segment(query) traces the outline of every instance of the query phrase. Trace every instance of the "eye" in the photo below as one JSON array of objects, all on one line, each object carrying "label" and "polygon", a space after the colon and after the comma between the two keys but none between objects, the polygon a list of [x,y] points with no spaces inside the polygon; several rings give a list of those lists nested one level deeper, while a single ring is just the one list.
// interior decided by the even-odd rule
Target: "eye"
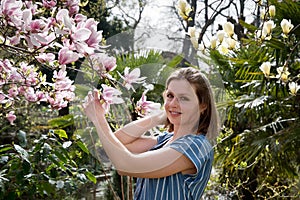
[{"label": "eye", "polygon": [[170,93],[167,93],[166,97],[169,99],[174,98],[174,95]]},{"label": "eye", "polygon": [[190,100],[186,97],[183,96],[179,98],[181,102],[182,101],[186,101]]}]

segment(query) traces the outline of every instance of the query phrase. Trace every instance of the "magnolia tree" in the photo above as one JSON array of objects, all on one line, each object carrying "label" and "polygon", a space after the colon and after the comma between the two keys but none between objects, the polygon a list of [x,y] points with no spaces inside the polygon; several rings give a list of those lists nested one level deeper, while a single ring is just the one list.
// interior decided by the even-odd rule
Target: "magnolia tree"
[{"label": "magnolia tree", "polygon": [[[229,95],[234,98],[227,103],[227,120],[220,135],[216,149],[216,167],[219,168],[217,190],[231,197],[241,199],[263,198],[267,199],[278,198],[297,198],[299,194],[299,177],[299,157],[295,156],[299,154],[299,93],[300,89],[299,58],[300,39],[299,34],[299,21],[297,17],[299,12],[299,2],[290,0],[282,1],[271,0],[267,1],[256,1],[256,6],[251,10],[251,14],[260,13],[260,16],[253,16],[261,20],[257,27],[242,20],[238,22],[243,28],[244,37],[240,38],[236,35],[236,26],[228,21],[223,23],[221,27],[207,43],[199,43],[199,30],[195,27],[190,27],[187,33],[191,39],[192,44],[199,54],[211,62],[217,63]],[[178,10],[183,20],[187,23],[193,7],[184,0],[179,0]],[[255,12],[257,8],[261,12]]]},{"label": "magnolia tree", "polygon": [[[299,43],[299,41],[294,40],[295,36],[290,34],[290,33],[294,27],[290,19],[283,19],[280,23],[281,29],[281,33],[277,30],[276,32],[272,31],[277,27],[273,19],[276,13],[276,7],[273,5],[264,5],[262,1],[258,1],[257,4],[261,14],[260,18],[261,18],[262,23],[261,27],[252,27],[252,29],[256,29],[254,33],[254,37],[257,43],[262,44],[270,41],[272,37],[282,41],[289,45],[292,49],[296,50]],[[217,31],[217,32],[210,40],[210,44],[199,43],[199,36],[200,30],[197,30],[197,27],[189,27],[187,35],[189,35],[191,42],[196,50],[200,52],[208,55],[210,50],[218,50],[222,54],[229,57],[235,57],[235,52],[238,51],[242,41],[238,41],[237,36],[234,31],[234,25],[230,22],[225,22],[222,27],[222,30]],[[277,67],[276,70],[277,73],[270,73],[271,67],[275,62],[266,61],[260,66],[260,70],[262,71],[266,78],[271,79],[276,79],[282,84],[287,84],[289,88],[290,94],[295,96],[300,88],[297,82],[299,79],[299,75],[294,77],[289,77],[290,74],[289,69],[289,63],[291,60],[287,59],[283,66]],[[177,6],[178,12],[184,21],[188,21],[190,14],[192,11],[191,5],[185,0],[179,0]],[[296,52],[290,52],[293,53],[298,53]]]},{"label": "magnolia tree", "polygon": [[[75,89],[74,81],[69,76],[68,72],[75,70],[75,64],[80,62],[83,59],[87,59],[92,63],[91,67],[100,77],[111,78],[108,73],[116,68],[116,58],[106,55],[104,48],[101,44],[103,40],[101,30],[97,30],[97,22],[93,18],[89,18],[79,13],[79,1],[68,0],[64,1],[28,1],[2,0],[0,6],[0,22],[1,26],[0,37],[0,47],[1,51],[0,60],[0,105],[1,111],[0,118],[6,118],[12,126],[17,117],[16,111],[19,104],[24,101],[28,103],[48,105],[52,110],[58,110],[65,107],[76,98],[74,93]],[[123,102],[119,98],[115,98],[122,93],[110,86],[102,85],[102,98],[104,106],[107,110],[110,104]],[[139,68],[130,72],[127,68],[122,77],[124,80],[124,86],[128,89],[132,89],[131,85],[134,83],[142,83],[144,78],[139,78],[140,74]],[[44,68],[49,72],[46,74]]]}]

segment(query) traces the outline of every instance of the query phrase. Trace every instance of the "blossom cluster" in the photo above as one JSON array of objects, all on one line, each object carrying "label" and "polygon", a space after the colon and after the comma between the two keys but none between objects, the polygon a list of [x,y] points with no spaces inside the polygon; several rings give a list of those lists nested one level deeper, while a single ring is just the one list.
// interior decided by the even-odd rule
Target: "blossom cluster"
[{"label": "blossom cluster", "polygon": [[[255,40],[260,44],[266,41],[270,41],[275,35],[277,39],[285,40],[289,39],[291,31],[293,30],[294,26],[289,19],[282,19],[280,23],[280,27],[281,35],[273,33],[276,26],[275,22],[273,20],[276,15],[276,7],[273,5],[263,5],[263,1],[257,1],[261,13],[260,18],[262,21],[261,27],[259,27],[255,32]],[[234,31],[234,25],[230,22],[225,22],[222,26],[222,30],[217,31],[216,33],[210,40],[209,50],[218,50],[221,54],[230,56],[230,53],[235,56],[234,52],[238,50],[240,44]],[[284,84],[288,84],[290,93],[292,95],[296,95],[300,87],[296,81],[292,81],[295,79],[289,77],[290,73],[287,65],[281,66],[276,69],[277,73],[276,75],[270,74],[271,66],[272,64],[268,61],[263,63],[259,68],[268,79],[272,78],[276,78],[280,82]],[[188,31],[187,33],[194,48],[198,51],[205,53],[206,48],[204,44],[202,43],[199,44],[199,31],[194,27],[188,27]],[[189,20],[186,18],[193,9],[185,0],[179,0],[177,6],[179,15],[185,20]],[[299,74],[297,79],[298,81],[300,76]]]},{"label": "blossom cluster", "polygon": [[[291,95],[295,96],[300,88],[300,87],[297,82],[291,80],[289,76],[292,73],[290,73],[287,65],[279,67],[276,68],[277,74],[275,75],[271,74],[271,69],[272,65],[271,62],[267,61],[268,62],[263,62],[261,66],[259,67],[260,69],[263,73],[265,77],[269,79],[273,78],[278,79],[281,83],[286,84],[288,83],[289,90]],[[275,17],[276,13],[276,7],[273,5],[269,5],[266,10],[266,7],[262,7],[261,12],[261,16],[260,16],[263,21],[263,24],[261,28],[256,31],[256,40],[259,41],[271,40],[273,35],[273,30],[276,26],[273,20],[271,20]],[[290,33],[294,26],[291,22],[291,20],[283,19],[282,19],[280,23],[282,33],[281,34],[283,40],[288,39]]]},{"label": "blossom cluster", "polygon": [[[0,22],[1,26],[0,37],[0,49],[4,51],[0,56],[0,105],[1,113],[0,117],[5,116],[12,125],[17,116],[15,112],[18,102],[26,101],[32,103],[40,104],[42,102],[47,105],[52,109],[61,109],[67,106],[69,102],[75,99],[75,88],[74,81],[69,77],[68,72],[73,70],[76,63],[81,59],[89,60],[91,69],[95,71],[101,78],[113,79],[108,73],[116,69],[116,59],[106,54],[102,45],[102,31],[97,29],[98,22],[80,13],[79,0],[70,0],[58,1],[52,0],[32,1],[10,0],[1,0],[0,5]],[[121,93],[118,89],[102,84],[101,99],[104,108],[108,111],[110,104],[115,104],[123,102],[120,98]],[[130,72],[126,67],[124,73],[118,73],[123,80],[123,85],[126,89],[134,91],[133,84],[143,84],[146,77],[140,77],[140,69],[135,69]],[[47,74],[41,69],[46,68]],[[148,109],[146,105],[142,109]]]},{"label": "blossom cluster", "polygon": [[[12,125],[16,117],[14,113],[15,102],[25,100],[32,103],[46,102],[53,109],[60,109],[66,107],[75,97],[73,81],[68,77],[66,68],[70,66],[80,58],[91,56],[97,51],[101,51],[102,32],[97,30],[97,22],[93,19],[85,16],[79,13],[79,1],[68,0],[60,2],[44,0],[40,2],[12,0],[1,0],[0,7],[0,22],[2,25],[2,30],[0,33],[0,47],[3,51],[4,57],[0,58],[0,107],[7,113],[6,116]],[[50,69],[53,74],[43,74],[42,68]],[[45,82],[50,79],[51,81]]]}]

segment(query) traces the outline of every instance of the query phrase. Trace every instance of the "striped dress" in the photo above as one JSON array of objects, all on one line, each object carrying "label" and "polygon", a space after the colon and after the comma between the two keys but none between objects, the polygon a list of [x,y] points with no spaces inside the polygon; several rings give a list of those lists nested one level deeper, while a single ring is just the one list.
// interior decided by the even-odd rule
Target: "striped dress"
[{"label": "striped dress", "polygon": [[[199,200],[203,193],[209,179],[211,171],[213,159],[213,150],[211,145],[204,135],[186,135],[170,143],[168,146],[178,151],[183,154],[187,157],[193,162],[196,167],[197,171],[195,174],[184,174],[180,173],[174,174],[170,176],[161,178],[138,178],[137,180],[135,193],[134,198],[136,200]],[[158,137],[158,144],[151,149],[152,150],[159,149],[172,137],[173,133],[165,133]]]}]

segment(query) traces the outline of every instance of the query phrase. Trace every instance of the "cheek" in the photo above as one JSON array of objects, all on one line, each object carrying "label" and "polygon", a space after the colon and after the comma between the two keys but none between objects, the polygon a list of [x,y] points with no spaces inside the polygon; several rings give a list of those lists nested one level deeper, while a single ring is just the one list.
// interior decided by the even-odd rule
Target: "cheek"
[{"label": "cheek", "polygon": [[168,108],[168,102],[166,102],[165,101],[164,106],[165,109]]}]

